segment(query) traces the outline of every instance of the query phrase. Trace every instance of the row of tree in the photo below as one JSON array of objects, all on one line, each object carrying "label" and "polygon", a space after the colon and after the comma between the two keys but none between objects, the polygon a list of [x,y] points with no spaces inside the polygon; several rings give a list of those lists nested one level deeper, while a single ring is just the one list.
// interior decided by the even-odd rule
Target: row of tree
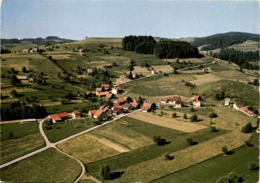
[{"label": "row of tree", "polygon": [[252,52],[246,52],[240,51],[233,49],[221,49],[219,53],[215,53],[213,56],[221,59],[224,60],[230,61],[240,66],[241,68],[246,69],[255,70],[259,69],[259,68],[258,64],[254,64],[254,65],[248,62],[257,61],[259,60],[259,53],[258,51]]},{"label": "row of tree", "polygon": [[32,106],[28,106],[23,103],[17,102],[15,102],[8,105],[2,105],[1,110],[1,119],[2,121],[7,120],[25,119],[28,118],[42,118],[46,116],[47,116],[47,112],[45,108],[46,107],[41,106],[37,104],[32,104]]},{"label": "row of tree", "polygon": [[154,54],[160,58],[180,58],[197,57],[201,57],[197,48],[186,42],[180,41],[162,40],[157,43],[155,39],[151,36],[129,36],[123,37],[122,44],[124,50],[132,51],[136,51],[137,53],[150,54]]}]

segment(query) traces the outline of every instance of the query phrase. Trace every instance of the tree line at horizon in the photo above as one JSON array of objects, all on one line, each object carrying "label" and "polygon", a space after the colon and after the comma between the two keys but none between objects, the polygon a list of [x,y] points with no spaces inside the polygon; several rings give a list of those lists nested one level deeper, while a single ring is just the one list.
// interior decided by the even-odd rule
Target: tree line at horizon
[{"label": "tree line at horizon", "polygon": [[136,53],[147,54],[153,54],[160,58],[184,58],[195,57],[197,58],[202,57],[197,48],[186,42],[182,41],[161,40],[158,42],[151,36],[135,36],[131,35],[123,38],[122,42],[122,46],[124,50],[131,51],[135,51]]}]

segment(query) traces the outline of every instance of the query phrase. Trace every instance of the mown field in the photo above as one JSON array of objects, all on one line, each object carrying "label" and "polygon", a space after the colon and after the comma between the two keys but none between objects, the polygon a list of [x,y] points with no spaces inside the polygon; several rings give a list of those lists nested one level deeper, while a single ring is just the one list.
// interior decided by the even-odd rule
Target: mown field
[{"label": "mown field", "polygon": [[115,155],[120,153],[114,149],[99,142],[97,139],[90,135],[86,134],[80,136],[70,140],[58,145],[58,149],[59,148],[63,151],[79,159],[85,163],[89,163]]},{"label": "mown field", "polygon": [[62,154],[56,150],[52,148],[46,150],[31,157],[9,166],[4,168],[0,170],[0,177],[2,181],[15,182],[65,182],[72,183],[80,175],[81,171],[81,166],[74,160]]},{"label": "mown field", "polygon": [[205,161],[196,165],[166,176],[153,181],[151,183],[165,183],[172,182],[181,183],[185,182],[194,183],[198,183],[202,182],[209,183],[216,182],[217,179],[224,176],[230,172],[234,172],[237,175],[242,177],[246,183],[250,183],[257,182],[259,177],[257,170],[249,170],[248,165],[249,163],[253,163],[258,161],[257,157],[259,153],[259,141],[258,143],[259,135],[255,133],[250,140],[251,143],[254,144],[254,147],[248,147],[244,146],[234,150],[234,154],[226,156],[222,155]]},{"label": "mown field", "polygon": [[[146,146],[127,152],[98,161],[91,163],[87,164],[87,167],[90,174],[96,176],[100,178],[100,168],[104,165],[109,165],[113,173],[114,172],[124,172],[123,176],[128,173],[128,169],[131,169],[131,167],[138,166],[138,164],[157,158],[164,155],[166,153],[175,152],[190,146],[186,143],[186,138],[191,138],[195,140],[199,143],[204,142],[214,137],[221,135],[226,132],[222,130],[212,134],[209,129],[205,129],[193,133],[185,134],[177,136],[167,137],[167,141],[171,143],[161,146],[153,144]],[[120,178],[114,181],[126,181]],[[128,181],[133,181],[137,179],[128,179]],[[154,126],[154,128],[160,130],[160,128]],[[163,134],[162,137],[166,137]],[[158,163],[156,166],[160,166]],[[141,169],[136,169],[139,170],[141,171]],[[167,129],[170,130],[172,129]],[[138,176],[139,177],[142,175]]]},{"label": "mown field", "polygon": [[1,127],[1,140],[0,144],[1,148],[1,155],[0,164],[2,164],[16,158],[40,148],[44,146],[45,144],[44,140],[40,134],[38,128],[38,123],[27,123],[23,124],[17,123],[13,123],[11,124],[1,124],[0,129]]},{"label": "mown field", "polygon": [[67,137],[85,130],[95,126],[94,119],[87,118],[85,119],[79,119],[67,120],[63,122],[59,122],[52,125],[51,124],[51,128],[48,128],[48,126],[45,121],[43,126],[45,134],[47,135],[48,139],[52,142],[56,142],[62,139]]}]

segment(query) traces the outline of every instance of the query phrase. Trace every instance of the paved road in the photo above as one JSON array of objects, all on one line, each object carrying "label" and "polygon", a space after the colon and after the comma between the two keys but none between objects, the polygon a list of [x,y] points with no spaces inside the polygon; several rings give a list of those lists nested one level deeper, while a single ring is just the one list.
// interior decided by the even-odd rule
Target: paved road
[{"label": "paved road", "polygon": [[122,114],[111,120],[103,123],[101,125],[95,126],[93,127],[76,134],[70,136],[66,138],[61,140],[54,143],[51,143],[44,132],[43,127],[44,120],[41,120],[39,123],[39,129],[40,133],[43,137],[45,141],[46,145],[46,146],[42,148],[32,152],[13,160],[1,165],[0,164],[0,169],[11,165],[25,159],[30,157],[43,151],[48,149],[49,148],[54,148],[56,149],[63,154],[75,160],[81,165],[82,169],[82,171],[78,178],[73,182],[78,182],[80,179],[84,174],[86,170],[84,164],[78,159],[62,151],[58,148],[55,146],[59,144],[67,141],[83,134],[93,130],[110,123],[123,117],[135,112],[140,111],[140,109],[130,113],[124,114]]}]

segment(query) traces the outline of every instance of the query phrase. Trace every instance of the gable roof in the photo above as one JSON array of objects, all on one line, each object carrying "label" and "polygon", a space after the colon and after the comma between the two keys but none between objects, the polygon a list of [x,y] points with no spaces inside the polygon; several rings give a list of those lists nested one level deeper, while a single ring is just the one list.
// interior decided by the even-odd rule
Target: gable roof
[{"label": "gable roof", "polygon": [[126,101],[126,98],[118,98],[120,99],[116,100],[116,103],[120,103],[118,104],[123,103]]},{"label": "gable roof", "polygon": [[151,109],[152,105],[154,105],[154,103],[152,102],[145,102],[143,105],[142,109],[147,111],[147,110]]},{"label": "gable roof", "polygon": [[81,114],[81,112],[77,111],[73,111],[72,114]]},{"label": "gable roof", "polygon": [[27,80],[28,78],[28,76],[17,76],[15,77],[19,80]]},{"label": "gable roof", "polygon": [[194,101],[199,100],[199,97],[201,96],[197,96],[195,95],[189,99],[191,100],[189,101]]},{"label": "gable roof", "polygon": [[61,119],[69,116],[69,114],[65,112],[63,112],[61,113],[53,114],[49,115],[44,119],[47,120],[51,120],[51,119],[56,121],[63,120]]},{"label": "gable roof", "polygon": [[243,112],[247,113],[249,115],[253,115],[254,113],[246,107],[240,107],[239,109]]},{"label": "gable roof", "polygon": [[94,115],[95,114],[97,110],[89,110],[89,112],[88,112],[90,115]]},{"label": "gable roof", "polygon": [[136,102],[131,102],[130,104],[135,108],[137,108],[139,104]]}]

